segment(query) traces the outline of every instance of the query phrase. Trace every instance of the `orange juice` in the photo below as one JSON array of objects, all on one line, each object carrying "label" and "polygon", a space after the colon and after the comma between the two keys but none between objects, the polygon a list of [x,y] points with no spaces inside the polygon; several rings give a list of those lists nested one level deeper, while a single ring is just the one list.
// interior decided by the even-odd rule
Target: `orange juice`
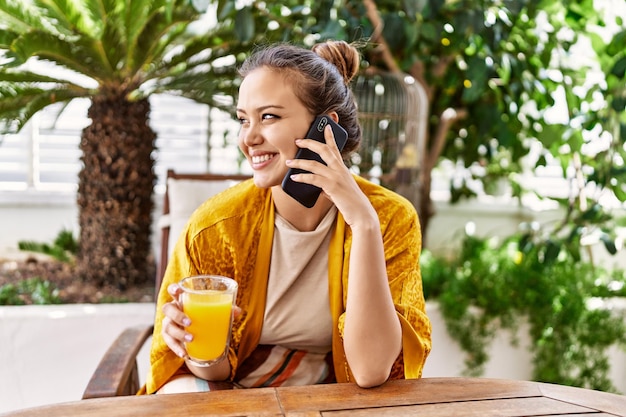
[{"label": "orange juice", "polygon": [[193,336],[193,341],[186,343],[187,354],[193,359],[201,361],[209,361],[219,358],[224,352],[230,336],[231,310],[234,294],[217,291],[206,291],[202,293],[183,293],[182,305],[184,313],[191,319],[191,325],[185,329]]}]

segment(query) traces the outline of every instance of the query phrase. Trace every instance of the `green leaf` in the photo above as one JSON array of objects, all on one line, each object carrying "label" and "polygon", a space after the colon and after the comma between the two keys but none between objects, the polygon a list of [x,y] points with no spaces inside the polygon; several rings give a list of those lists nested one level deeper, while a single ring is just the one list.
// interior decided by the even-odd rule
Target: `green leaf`
[{"label": "green leaf", "polygon": [[107,78],[112,74],[112,69],[96,47],[92,40],[83,38],[61,40],[60,38],[44,32],[38,31],[28,33],[16,39],[13,45],[14,49],[24,61],[31,57],[38,57],[49,60],[65,67],[94,78]]},{"label": "green leaf", "polygon": [[[44,75],[28,71],[22,70],[18,71],[14,70],[0,70],[0,81],[15,83],[66,83],[67,81],[57,78]],[[68,85],[71,85],[75,88],[79,88],[79,86],[68,82]]]},{"label": "green leaf", "polygon": [[[471,103],[479,99],[485,91],[486,83],[489,72],[489,70],[483,58],[479,56],[473,56],[468,58],[469,68],[467,72],[466,71],[467,80],[464,80],[465,88],[463,92],[463,100],[467,103]],[[468,81],[470,85],[467,85]]]},{"label": "green leaf", "polygon": [[237,40],[244,43],[250,42],[254,38],[255,32],[255,25],[254,16],[251,7],[247,6],[237,11],[235,18],[235,25],[234,29]]},{"label": "green leaf", "polygon": [[547,124],[543,125],[541,131],[537,135],[537,139],[542,143],[544,147],[549,149],[556,145],[557,149],[561,144],[561,139],[564,135],[564,133],[567,128],[566,126],[558,124]]},{"label": "green leaf", "polygon": [[505,85],[509,84],[512,74],[510,61],[510,57],[508,54],[504,54],[501,59],[500,65],[497,70],[498,74],[502,80],[502,83]]},{"label": "green leaf", "polygon": [[625,79],[626,77],[626,56],[624,56],[618,60],[617,61],[610,71],[610,73],[621,79]]},{"label": "green leaf", "polygon": [[556,242],[552,240],[548,240],[546,244],[546,247],[544,255],[544,261],[546,264],[550,264],[556,261],[561,249],[560,245]]},{"label": "green leaf", "polygon": [[49,27],[49,21],[43,17],[42,12],[46,10],[35,6],[30,2],[6,0],[0,0],[0,21],[2,21],[3,27],[8,28],[18,34],[23,34],[33,30],[47,30]]},{"label": "green leaf", "polygon": [[70,88],[65,89],[60,88],[45,90],[29,86],[25,87],[18,85],[14,85],[14,93],[10,95],[5,91],[0,82],[0,120],[5,121],[4,125],[0,124],[0,133],[14,133],[19,131],[37,112],[51,104],[59,102],[65,102],[78,97],[84,97],[87,95],[86,90],[78,90]]},{"label": "green leaf", "polygon": [[218,0],[217,15],[218,20],[222,21],[223,20],[227,18],[236,8],[235,4],[235,0]]},{"label": "green leaf", "polygon": [[17,34],[15,32],[11,31],[4,30],[0,28],[0,48],[7,49],[9,48],[13,41],[17,38]]},{"label": "green leaf", "polygon": [[611,238],[608,234],[604,233],[602,233],[600,237],[601,241],[603,242],[606,249],[611,255],[615,255],[617,252],[616,243],[615,245],[615,240]]},{"label": "green leaf", "polygon": [[[129,40],[128,61],[126,65],[131,74],[136,74],[142,71],[150,72],[150,70],[158,68],[165,61],[164,56],[171,50],[173,46],[182,44],[187,37],[187,30],[190,24],[195,21],[199,16],[191,6],[183,9],[177,8],[174,12],[173,16],[169,17],[163,10],[158,10],[151,15],[136,40]],[[146,79],[151,77],[151,75],[146,75]]]},{"label": "green leaf", "polygon": [[623,30],[613,35],[612,39],[608,46],[607,45],[606,51],[610,56],[614,56],[618,54],[626,52],[626,30]]},{"label": "green leaf", "polygon": [[598,220],[601,216],[603,211],[601,206],[598,204],[594,204],[588,209],[582,213],[581,219],[585,221],[589,221],[594,222]]},{"label": "green leaf", "polygon": [[419,32],[422,38],[427,41],[432,42],[436,42],[438,38],[438,33],[436,28],[434,24],[430,22],[423,22],[420,28]]},{"label": "green leaf", "polygon": [[404,8],[408,16],[410,21],[414,21],[415,17],[422,12],[425,6],[426,6],[427,0],[403,0]]},{"label": "green leaf", "polygon": [[626,202],[626,185],[622,181],[621,183],[617,183],[615,186],[611,187],[611,189],[614,193],[617,199],[621,202]]},{"label": "green leaf", "polygon": [[54,28],[68,36],[78,33],[90,38],[97,39],[102,31],[103,22],[98,19],[99,15],[93,16],[94,8],[92,2],[63,0],[36,0],[36,3],[41,7],[46,10],[47,19],[54,24]]},{"label": "green leaf", "polygon": [[20,292],[17,286],[13,284],[10,283],[0,286],[0,305],[24,305],[25,301],[20,297]]},{"label": "green leaf", "polygon": [[406,36],[405,25],[410,25],[410,23],[405,21],[405,19],[395,13],[390,13],[382,17],[384,21],[383,32],[383,36],[391,48],[394,49],[401,47],[406,40]]},{"label": "green leaf", "polygon": [[329,20],[322,30],[319,34],[320,40],[331,39],[344,39],[346,36],[344,28],[339,21],[333,20]]},{"label": "green leaf", "polygon": [[620,113],[625,111],[626,109],[626,97],[624,97],[614,96],[612,101],[611,102],[611,108],[617,112]]}]

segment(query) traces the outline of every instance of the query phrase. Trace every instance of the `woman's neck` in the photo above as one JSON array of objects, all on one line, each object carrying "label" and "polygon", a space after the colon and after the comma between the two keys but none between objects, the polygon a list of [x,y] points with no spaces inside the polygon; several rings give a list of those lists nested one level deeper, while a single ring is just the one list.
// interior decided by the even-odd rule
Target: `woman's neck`
[{"label": "woman's neck", "polygon": [[323,196],[319,197],[315,205],[311,208],[306,208],[290,196],[284,192],[280,186],[276,186],[271,188],[273,199],[277,213],[290,223],[292,226],[301,231],[310,231],[315,230],[325,216],[333,205],[332,202]]}]

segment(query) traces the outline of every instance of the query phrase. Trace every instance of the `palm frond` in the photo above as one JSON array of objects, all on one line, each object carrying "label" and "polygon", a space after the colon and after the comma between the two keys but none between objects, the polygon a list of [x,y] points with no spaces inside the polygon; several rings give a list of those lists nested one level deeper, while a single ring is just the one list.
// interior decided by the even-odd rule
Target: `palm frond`
[{"label": "palm frond", "polygon": [[181,64],[185,63],[189,64],[198,61],[195,57],[202,56],[206,59],[215,59],[219,57],[227,56],[232,54],[231,49],[232,43],[224,42],[219,30],[209,32],[203,36],[196,36],[191,38],[173,53],[169,55],[167,60],[163,60],[158,63],[158,68],[155,72],[168,68],[178,67]]},{"label": "palm frond", "polygon": [[[155,15],[164,17],[165,4],[170,4],[171,0],[156,1],[152,0],[135,0],[127,2],[120,2],[120,6],[113,10],[108,10],[104,20],[105,24],[102,39],[102,53],[106,55],[112,67],[120,70],[125,77],[134,78],[141,67],[144,55],[149,52],[149,45],[138,45],[138,40]],[[156,33],[148,33],[148,44],[153,43],[158,40]],[[167,22],[159,21],[159,26]],[[138,65],[136,54],[140,57]]]},{"label": "palm frond", "polygon": [[222,57],[232,56],[236,57],[249,52],[249,46],[230,41],[226,41],[223,39],[231,39],[228,35],[229,27],[218,27],[213,30],[201,36],[194,36],[174,50],[169,51],[167,58],[162,59],[154,64],[154,68],[151,72],[150,77],[155,78],[162,78],[175,76],[186,71],[195,71],[195,68],[202,67],[207,65],[214,66],[215,61]]},{"label": "palm frond", "polygon": [[122,2],[115,0],[92,0],[88,1],[85,1],[83,5],[85,9],[85,13],[89,14],[92,20],[96,22],[100,22],[104,23],[113,16],[119,15],[124,6],[124,2]]},{"label": "palm frond", "polygon": [[127,67],[127,65],[124,61],[127,51],[127,43],[122,32],[120,30],[120,26],[116,23],[116,19],[111,16],[108,16],[101,39],[96,45],[102,55],[105,56],[109,67],[113,68],[117,71],[121,71]]},{"label": "palm frond", "polygon": [[79,33],[95,39],[99,38],[102,32],[102,21],[94,19],[94,17],[90,12],[88,4],[92,2],[65,0],[36,0],[37,5],[46,11],[48,18],[54,21],[56,29],[65,29],[67,35]]},{"label": "palm frond", "polygon": [[167,17],[165,11],[161,9],[154,12],[146,22],[140,33],[134,40],[135,44],[129,46],[129,59],[129,67],[137,71],[143,66],[147,64],[153,65],[159,62],[175,41],[185,34],[189,24],[197,19],[200,15],[190,6],[183,9],[179,8],[174,11],[174,15],[170,18]]},{"label": "palm frond", "polygon": [[60,102],[66,102],[76,98],[86,96],[79,90],[69,89],[62,86],[54,89],[44,89],[28,85],[24,85],[13,83],[10,87],[0,84],[0,134],[13,133],[19,132],[35,113],[52,104]]},{"label": "palm frond", "polygon": [[[83,87],[66,80],[55,77],[43,75],[38,73],[26,70],[14,70],[2,69],[0,72],[0,86],[2,82],[29,83],[40,83],[63,84],[67,85],[67,88],[71,88],[77,90],[83,89]],[[88,90],[84,89],[86,93]]]},{"label": "palm frond", "polygon": [[17,35],[15,32],[11,31],[4,30],[0,28],[0,48],[4,49],[8,49]]},{"label": "palm frond", "polygon": [[24,63],[18,55],[11,51],[4,51],[0,56],[0,66],[3,68],[15,68],[20,66],[24,64]]},{"label": "palm frond", "polygon": [[99,43],[87,38],[79,37],[72,39],[63,40],[51,34],[38,31],[25,34],[16,39],[13,43],[12,49],[25,61],[31,57],[39,57],[54,62],[61,66],[89,76],[97,80],[105,80],[110,78],[115,72],[109,65],[99,52]]},{"label": "palm frond", "polygon": [[21,34],[34,29],[47,31],[51,28],[48,21],[42,15],[42,10],[32,4],[17,0],[0,0],[0,19],[8,30]]},{"label": "palm frond", "polygon": [[127,9],[127,13],[125,13],[124,18],[123,26],[120,26],[126,28],[125,37],[129,41],[137,39],[150,17],[154,12],[154,2],[150,1],[141,0],[131,2]]},{"label": "palm frond", "polygon": [[223,102],[216,99],[216,96],[230,95],[235,97],[239,82],[236,76],[236,70],[235,66],[227,67],[221,68],[219,73],[213,71],[200,73],[193,71],[189,71],[179,75],[158,80],[153,87],[152,93],[168,93],[185,97],[197,102],[202,103],[229,111],[234,109],[229,105],[225,106]]},{"label": "palm frond", "polygon": [[185,0],[156,0],[152,2],[153,6],[153,10],[161,9],[162,8],[165,12],[166,17],[171,20],[175,10],[179,9],[182,7],[188,7],[193,8],[194,11],[199,12],[193,5],[193,1]]}]

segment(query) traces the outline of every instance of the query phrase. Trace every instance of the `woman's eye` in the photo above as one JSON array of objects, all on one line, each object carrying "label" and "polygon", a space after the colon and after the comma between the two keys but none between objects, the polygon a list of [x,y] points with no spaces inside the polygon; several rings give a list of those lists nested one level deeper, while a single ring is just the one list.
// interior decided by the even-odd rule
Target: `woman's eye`
[{"label": "woman's eye", "polygon": [[271,114],[263,114],[262,117],[263,120],[273,119],[280,118],[277,115]]},{"label": "woman's eye", "polygon": [[240,124],[242,125],[246,123],[247,123],[247,119],[239,117],[237,118]]}]

